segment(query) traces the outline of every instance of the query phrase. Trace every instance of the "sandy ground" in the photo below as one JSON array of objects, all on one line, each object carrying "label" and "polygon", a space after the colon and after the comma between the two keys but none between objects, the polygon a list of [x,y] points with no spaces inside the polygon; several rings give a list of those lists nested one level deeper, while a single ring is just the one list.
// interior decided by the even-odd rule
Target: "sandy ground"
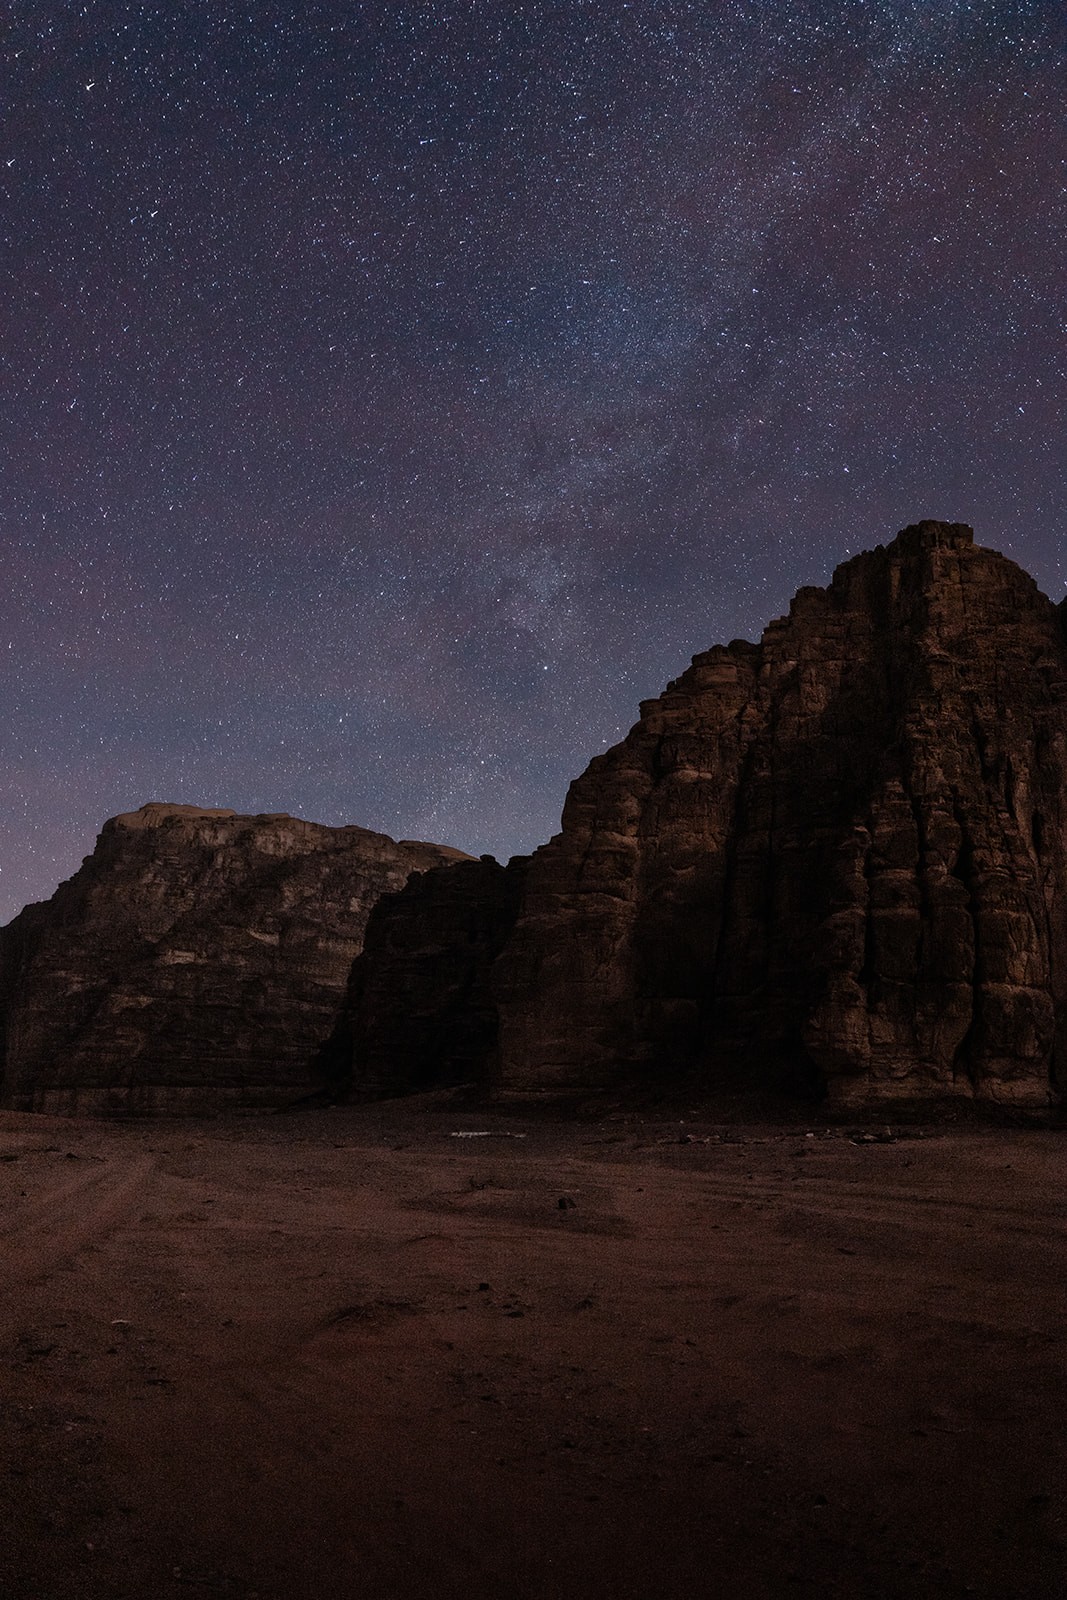
[{"label": "sandy ground", "polygon": [[0,1114],[0,1341],[5,1372],[0,1450],[0,1591],[6,1600],[174,1600],[216,1595],[279,1600],[553,1600],[700,1597],[1052,1597],[1067,1592],[1067,1280],[1063,1234],[1065,1133],[915,1130],[883,1143],[848,1129],[748,1127],[611,1118],[574,1124],[394,1105],[210,1123],[116,1124]]}]

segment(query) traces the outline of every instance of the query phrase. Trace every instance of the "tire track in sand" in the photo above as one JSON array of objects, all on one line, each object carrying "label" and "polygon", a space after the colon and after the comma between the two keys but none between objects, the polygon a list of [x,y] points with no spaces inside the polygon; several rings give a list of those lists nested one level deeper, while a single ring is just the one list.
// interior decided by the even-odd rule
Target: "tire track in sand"
[{"label": "tire track in sand", "polygon": [[129,1213],[155,1163],[151,1157],[143,1156],[121,1163],[110,1161],[96,1170],[75,1173],[12,1210],[0,1227],[0,1318],[9,1307],[12,1291],[42,1278],[76,1256],[80,1251],[106,1238]]}]

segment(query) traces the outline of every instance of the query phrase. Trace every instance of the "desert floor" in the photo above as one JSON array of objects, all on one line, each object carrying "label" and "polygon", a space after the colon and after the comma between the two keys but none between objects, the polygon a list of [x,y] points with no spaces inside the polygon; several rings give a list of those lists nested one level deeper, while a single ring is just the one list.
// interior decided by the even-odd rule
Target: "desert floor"
[{"label": "desert floor", "polygon": [[0,1114],[0,1335],[4,1372],[0,1467],[0,1591],[6,1600],[174,1600],[216,1595],[277,1600],[554,1600],[701,1597],[1041,1597],[1067,1594],[1067,1275],[1063,1236],[1064,1132],[907,1128],[891,1141],[812,1123],[784,1128],[608,1115],[573,1123],[422,1103],[193,1123],[117,1124]]}]

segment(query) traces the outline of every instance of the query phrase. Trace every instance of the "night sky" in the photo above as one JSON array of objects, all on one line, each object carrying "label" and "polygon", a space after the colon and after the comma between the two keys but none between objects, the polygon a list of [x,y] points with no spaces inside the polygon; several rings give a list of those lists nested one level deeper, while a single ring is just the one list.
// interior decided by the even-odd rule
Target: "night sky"
[{"label": "night sky", "polygon": [[555,832],[566,785],[701,648],[759,631],[799,586],[925,515],[974,523],[979,541],[1010,553],[1057,599],[1067,586],[1067,10],[1060,0],[628,3],[102,3],[14,5],[2,39],[0,322],[0,671],[0,921],[75,869],[105,817],[155,798],[348,822],[506,856]]}]

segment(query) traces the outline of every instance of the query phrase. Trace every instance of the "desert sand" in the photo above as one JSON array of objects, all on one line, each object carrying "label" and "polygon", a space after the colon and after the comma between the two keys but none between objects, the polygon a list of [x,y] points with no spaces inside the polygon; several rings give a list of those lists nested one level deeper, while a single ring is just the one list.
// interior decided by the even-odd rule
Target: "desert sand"
[{"label": "desert sand", "polygon": [[0,1590],[6,1600],[181,1600],[218,1595],[264,1600],[544,1600],[810,1596],[1046,1600],[1067,1590],[1064,1137],[1057,1130],[825,1128],[817,1120],[785,1127],[610,1113],[570,1122],[420,1102],[191,1123],[121,1123],[0,1115],[0,1323],[4,1368]]}]

